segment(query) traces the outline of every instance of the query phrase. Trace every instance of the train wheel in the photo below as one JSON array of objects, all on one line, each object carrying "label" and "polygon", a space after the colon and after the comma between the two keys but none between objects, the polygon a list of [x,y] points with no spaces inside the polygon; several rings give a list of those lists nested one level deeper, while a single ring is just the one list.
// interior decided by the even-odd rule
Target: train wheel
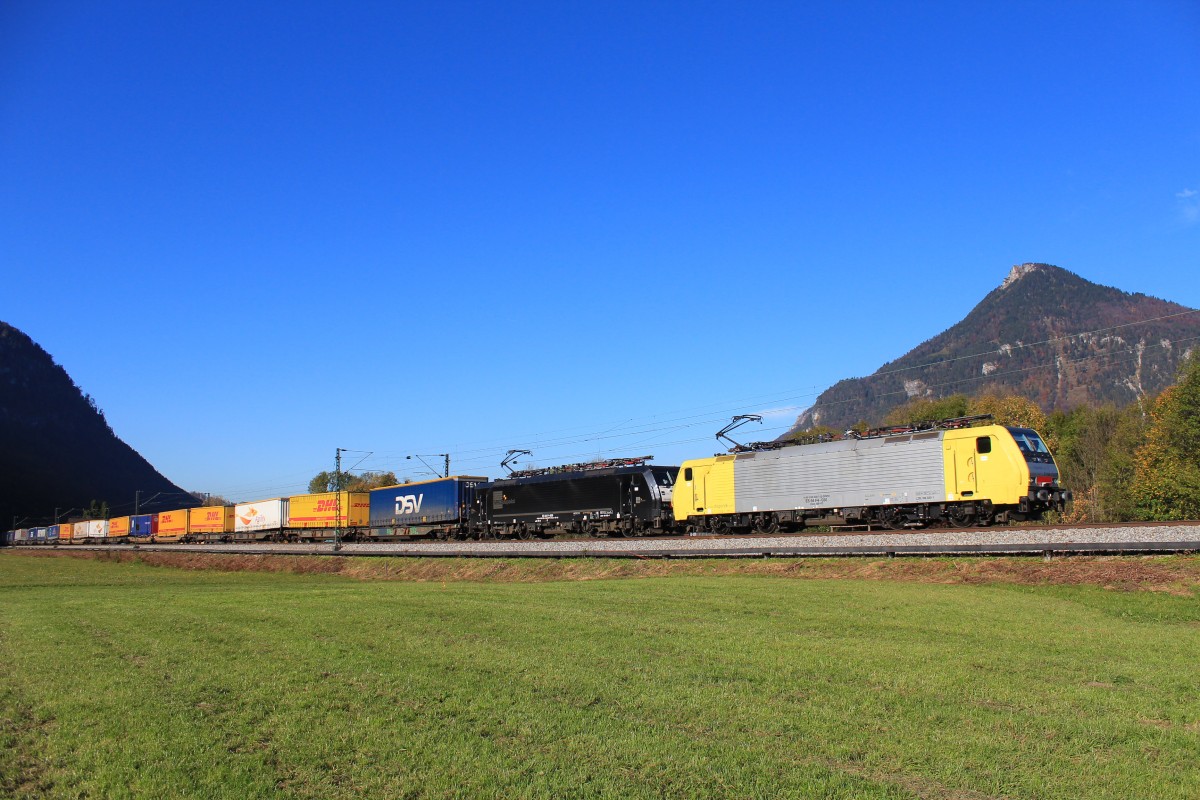
[{"label": "train wheel", "polygon": [[903,530],[905,526],[905,520],[903,515],[898,509],[889,507],[880,510],[879,514],[879,518],[882,524],[887,528],[891,530]]},{"label": "train wheel", "polygon": [[710,518],[709,524],[710,530],[715,534],[725,534],[729,532],[730,528],[726,521],[717,517]]},{"label": "train wheel", "polygon": [[973,512],[961,506],[954,506],[949,509],[948,519],[953,527],[960,528],[964,528],[972,526],[975,521]]},{"label": "train wheel", "polygon": [[774,514],[765,514],[755,520],[754,526],[754,530],[759,533],[766,534],[773,534],[779,532],[779,524],[778,520]]}]

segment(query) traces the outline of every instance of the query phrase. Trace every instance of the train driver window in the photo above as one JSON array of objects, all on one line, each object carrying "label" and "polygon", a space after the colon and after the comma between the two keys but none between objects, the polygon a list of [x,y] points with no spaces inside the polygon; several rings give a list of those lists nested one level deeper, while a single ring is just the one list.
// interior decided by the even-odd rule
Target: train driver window
[{"label": "train driver window", "polygon": [[692,468],[688,467],[689,468],[685,468],[685,473],[684,477],[685,481],[690,481],[693,479]]},{"label": "train driver window", "polygon": [[991,453],[991,442],[990,437],[977,437],[977,452],[981,454]]}]

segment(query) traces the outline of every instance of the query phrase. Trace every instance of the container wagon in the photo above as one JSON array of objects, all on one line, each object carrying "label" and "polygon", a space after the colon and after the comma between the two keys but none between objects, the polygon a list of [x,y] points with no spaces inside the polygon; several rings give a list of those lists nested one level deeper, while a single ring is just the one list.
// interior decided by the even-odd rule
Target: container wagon
[{"label": "container wagon", "polygon": [[135,541],[139,540],[143,541],[152,539],[158,532],[158,514],[138,514],[130,517],[130,525],[129,536],[131,541]]},{"label": "container wagon", "polygon": [[189,508],[157,513],[158,530],[151,538],[151,542],[176,542],[186,540],[189,532]]},{"label": "container wagon", "polygon": [[336,535],[334,531],[341,531],[341,535],[350,541],[362,537],[368,525],[370,504],[368,492],[328,492],[315,494],[291,496],[288,500],[287,537],[291,542],[303,539],[322,539]]},{"label": "container wagon", "polygon": [[289,498],[273,498],[249,503],[239,503],[234,508],[234,539],[240,541],[251,540],[282,541],[287,537],[286,528],[289,506]]},{"label": "container wagon", "polygon": [[388,539],[398,537],[421,537],[441,539],[466,539],[470,531],[470,515],[475,502],[477,488],[488,481],[487,477],[469,476],[451,477],[379,488],[369,491],[369,536],[374,539]]},{"label": "container wagon", "polygon": [[188,513],[188,532],[182,541],[197,541],[201,542],[220,541],[224,542],[231,541],[234,528],[234,506],[204,506],[190,509]]},{"label": "container wagon", "polygon": [[127,541],[130,534],[131,516],[122,516],[109,519],[108,525],[108,533],[107,540],[113,542],[120,542]]}]

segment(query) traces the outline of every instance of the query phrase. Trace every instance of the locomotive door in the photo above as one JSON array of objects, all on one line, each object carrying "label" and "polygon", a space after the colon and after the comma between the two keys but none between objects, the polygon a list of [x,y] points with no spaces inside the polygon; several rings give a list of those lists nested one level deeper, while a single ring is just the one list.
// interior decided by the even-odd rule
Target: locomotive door
[{"label": "locomotive door", "polygon": [[973,497],[977,489],[977,461],[973,439],[955,440],[952,445],[954,456],[954,464],[956,480],[956,486],[955,490],[960,497],[967,498]]}]

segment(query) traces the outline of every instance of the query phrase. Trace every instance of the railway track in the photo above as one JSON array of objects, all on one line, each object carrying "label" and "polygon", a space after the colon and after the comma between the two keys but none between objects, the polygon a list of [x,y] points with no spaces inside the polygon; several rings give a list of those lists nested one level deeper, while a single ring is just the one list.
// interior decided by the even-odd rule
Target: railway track
[{"label": "railway track", "polygon": [[40,545],[17,546],[15,550],[78,550],[190,552],[265,555],[318,555],[408,557],[531,558],[661,558],[996,555],[1147,554],[1200,552],[1200,521],[1171,523],[1009,527],[929,530],[909,532],[836,531],[824,533],[774,535],[704,536],[658,538],[467,542],[414,541],[381,543],[335,543],[273,544],[269,543]]}]

